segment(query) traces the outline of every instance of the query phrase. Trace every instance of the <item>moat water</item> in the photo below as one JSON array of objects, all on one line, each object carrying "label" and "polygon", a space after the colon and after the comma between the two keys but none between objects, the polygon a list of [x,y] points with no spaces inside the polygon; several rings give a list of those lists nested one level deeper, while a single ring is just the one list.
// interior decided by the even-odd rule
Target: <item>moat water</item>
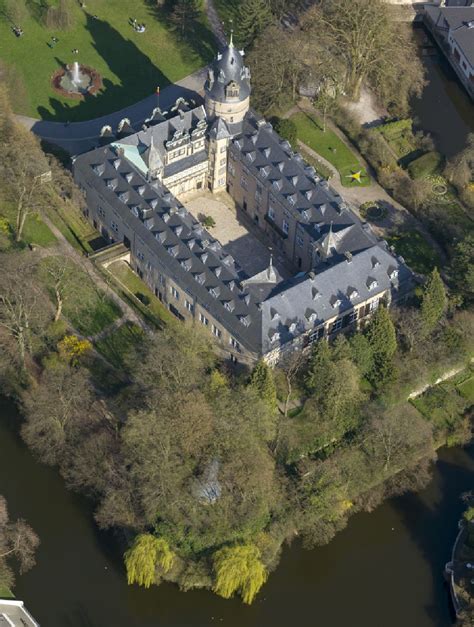
[{"label": "moat water", "polygon": [[66,490],[57,472],[36,462],[16,433],[19,417],[14,405],[4,400],[0,404],[0,493],[6,497],[13,517],[25,517],[42,539],[34,569],[19,578],[15,590],[43,627],[211,627],[221,623],[233,627],[286,627],[290,626],[362,627],[447,627],[452,624],[449,598],[443,579],[443,568],[449,557],[462,507],[459,495],[474,486],[474,448],[442,450],[429,487],[421,492],[388,501],[370,514],[358,514],[352,517],[347,528],[325,547],[306,552],[296,544],[284,549],[280,565],[270,578],[254,605],[248,607],[235,600],[225,601],[206,591],[180,592],[175,586],[167,584],[147,590],[127,586],[120,554],[112,536],[97,531],[89,502]]},{"label": "moat water", "polygon": [[[437,150],[449,158],[464,148],[468,134],[474,132],[474,105],[458,80],[454,71],[447,60],[435,46],[430,50],[433,55],[424,57],[423,61],[428,83],[425,88],[420,99],[415,99],[412,104],[412,115],[417,126],[430,134]],[[424,31],[418,30],[419,41],[423,41]]]}]

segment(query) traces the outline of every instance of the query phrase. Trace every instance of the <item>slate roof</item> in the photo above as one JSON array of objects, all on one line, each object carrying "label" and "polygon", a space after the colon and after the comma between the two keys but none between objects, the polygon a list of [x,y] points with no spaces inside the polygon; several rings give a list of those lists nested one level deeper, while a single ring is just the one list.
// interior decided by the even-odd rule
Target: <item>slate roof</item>
[{"label": "slate roof", "polygon": [[474,6],[452,6],[439,8],[429,7],[426,9],[432,18],[439,25],[437,21],[440,13],[448,24],[451,34],[471,66],[474,67]]},{"label": "slate roof", "polygon": [[317,175],[313,167],[308,165],[299,153],[294,153],[287,141],[282,140],[270,124],[253,112],[249,112],[245,119],[242,133],[233,139],[231,147],[234,157],[242,162],[256,177],[262,185],[296,217],[301,228],[307,231],[312,239],[323,242],[330,228],[334,234],[335,250],[339,259],[347,252],[357,252],[373,245],[377,241],[369,228],[364,228],[358,218],[345,203],[339,194],[329,186],[327,182]]},{"label": "slate roof", "polygon": [[166,152],[166,143],[176,138],[177,142],[181,138],[185,139],[194,133],[204,133],[207,129],[206,114],[203,105],[186,111],[180,111],[179,114],[133,134],[116,141],[112,145],[124,148],[128,159],[134,151],[141,157],[150,147],[152,142],[162,158]]},{"label": "slate roof", "polygon": [[209,97],[218,102],[226,102],[227,100],[225,89],[233,80],[240,87],[239,98],[240,102],[244,100],[250,95],[250,72],[244,63],[244,53],[235,48],[232,42],[222,53],[218,53],[209,72],[208,79],[205,84],[205,90]]},{"label": "slate roof", "polygon": [[147,182],[137,168],[125,158],[119,156],[114,146],[110,145],[81,155],[74,161],[74,171],[77,179],[96,190],[119,215],[122,220],[152,251],[181,288],[197,297],[198,301],[216,320],[221,322],[244,347],[251,351],[257,351],[260,345],[260,328],[261,312],[257,306],[258,300],[246,289],[241,289],[240,280],[244,278],[233,258],[221,246],[179,202],[172,194],[158,184]]},{"label": "slate roof", "polygon": [[[317,272],[295,277],[279,284],[275,290],[265,301],[262,308],[262,349],[266,352],[282,345],[314,327],[318,326],[330,319],[349,310],[386,289],[404,292],[411,284],[412,273],[401,259],[393,256],[387,249],[385,242],[380,242],[375,245],[353,256],[351,260],[329,266]],[[290,326],[294,324],[294,330],[290,331]],[[276,334],[280,336],[273,340]]]},{"label": "slate roof", "polygon": [[[175,118],[127,138],[125,146],[112,144],[81,155],[74,162],[74,175],[84,186],[93,188],[114,210],[135,235],[153,252],[168,274],[187,293],[197,298],[200,305],[228,330],[242,346],[251,352],[266,352],[388,288],[397,290],[410,281],[411,273],[404,263],[389,252],[385,244],[377,241],[369,229],[365,229],[339,196],[279,137],[269,124],[250,113],[245,121],[243,134],[234,139],[231,149],[239,152],[238,156],[276,196],[297,214],[301,225],[313,234],[321,248],[331,249],[331,257],[316,267],[316,273],[300,274],[284,282],[272,267],[251,279],[243,273],[239,265],[159,181],[148,182],[140,165],[130,158],[126,148],[143,146],[151,131],[156,130],[158,136],[153,135],[153,142],[165,142],[176,128],[186,128],[202,119],[200,109],[188,112],[188,118]],[[277,189],[274,184],[276,177],[283,182]],[[176,162],[181,169],[184,160]],[[248,160],[249,150],[255,155]],[[279,340],[271,341],[279,333]],[[295,199],[289,203],[289,194]]]}]

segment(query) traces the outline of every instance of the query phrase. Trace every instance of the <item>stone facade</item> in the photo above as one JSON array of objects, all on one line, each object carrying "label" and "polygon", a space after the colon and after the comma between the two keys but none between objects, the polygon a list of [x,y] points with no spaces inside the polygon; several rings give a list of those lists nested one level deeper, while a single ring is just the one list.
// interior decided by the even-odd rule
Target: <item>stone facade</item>
[{"label": "stone facade", "polygon": [[[411,290],[412,274],[405,264],[359,220],[342,199],[274,130],[271,125],[248,108],[250,90],[249,75],[240,52],[231,46],[218,57],[206,85],[206,107],[179,107],[171,118],[154,113],[151,123],[144,128],[74,159],[74,176],[87,201],[86,215],[108,242],[123,242],[130,251],[131,266],[178,319],[204,326],[213,335],[223,355],[232,360],[251,364],[261,356],[274,365],[287,350],[303,349],[318,339],[334,337],[337,333],[362,325],[382,301],[388,305]],[[244,272],[245,260],[236,259],[178,200],[189,191],[197,192],[206,187],[215,193],[226,189],[237,205],[272,242],[273,251],[286,259],[295,276],[284,280],[272,265],[250,277]],[[237,109],[243,114],[237,123],[235,113]]]}]

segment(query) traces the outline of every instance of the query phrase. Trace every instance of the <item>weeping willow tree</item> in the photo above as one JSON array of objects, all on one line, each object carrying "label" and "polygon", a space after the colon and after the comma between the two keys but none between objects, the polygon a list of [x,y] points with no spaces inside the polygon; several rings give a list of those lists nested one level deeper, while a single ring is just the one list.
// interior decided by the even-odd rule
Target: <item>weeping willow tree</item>
[{"label": "weeping willow tree", "polygon": [[128,584],[138,583],[148,589],[155,580],[155,572],[157,565],[161,567],[164,572],[168,572],[172,565],[174,560],[174,555],[165,539],[158,538],[150,534],[140,534],[135,539],[134,543],[126,552],[124,556],[127,573]]},{"label": "weeping willow tree", "polygon": [[268,576],[265,568],[261,561],[261,555],[259,549],[253,545],[240,545],[231,547],[225,547],[216,552],[213,560],[216,579],[213,591],[225,598],[229,598],[236,592],[240,593],[245,603],[251,604],[262,586],[266,581]]}]

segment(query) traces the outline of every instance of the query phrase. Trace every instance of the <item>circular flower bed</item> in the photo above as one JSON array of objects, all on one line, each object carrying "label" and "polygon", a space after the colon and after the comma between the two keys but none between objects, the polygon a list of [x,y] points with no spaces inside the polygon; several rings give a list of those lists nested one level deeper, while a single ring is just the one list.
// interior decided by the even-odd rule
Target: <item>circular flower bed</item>
[{"label": "circular flower bed", "polygon": [[362,217],[366,220],[376,222],[381,220],[385,217],[387,212],[384,207],[377,203],[372,202],[368,202],[361,205],[360,209],[360,213]]}]

